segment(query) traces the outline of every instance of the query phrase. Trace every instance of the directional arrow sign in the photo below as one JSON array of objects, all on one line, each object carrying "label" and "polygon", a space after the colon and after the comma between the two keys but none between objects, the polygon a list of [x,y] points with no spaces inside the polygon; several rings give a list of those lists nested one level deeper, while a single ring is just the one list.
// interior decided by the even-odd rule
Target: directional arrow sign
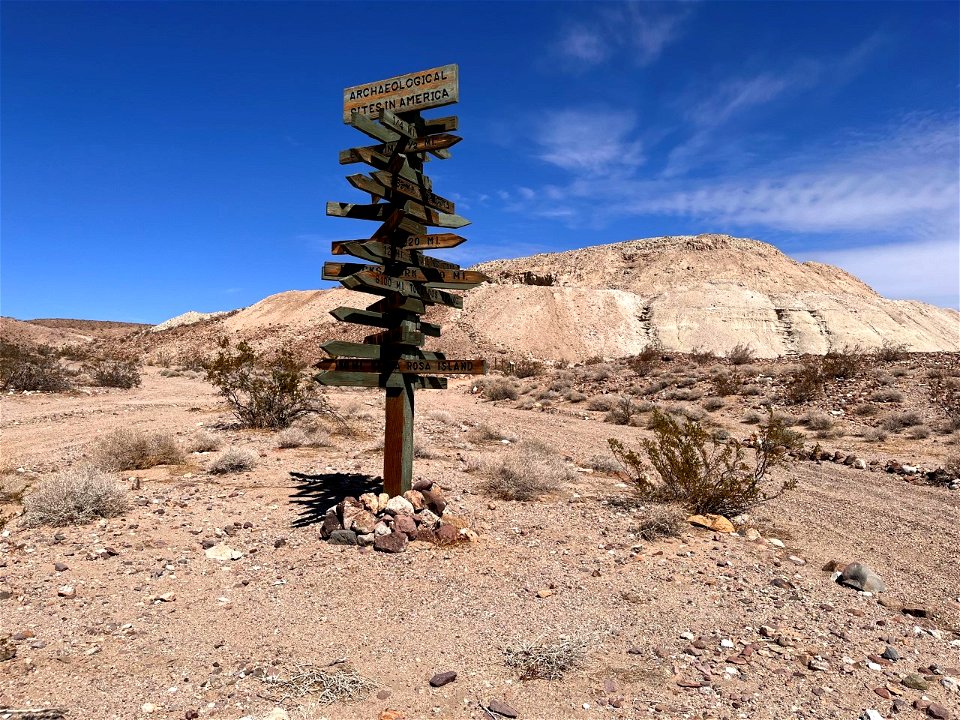
[{"label": "directional arrow sign", "polygon": [[451,147],[463,139],[459,136],[444,133],[439,135],[427,136],[411,140],[399,141],[372,146],[344,150],[339,153],[340,164],[348,164],[362,161],[354,150],[363,150],[385,156],[389,156],[397,152],[401,152],[405,154],[428,152],[437,152]]},{"label": "directional arrow sign", "polygon": [[437,289],[417,285],[412,282],[398,278],[391,277],[381,272],[366,269],[340,279],[341,284],[349,289],[377,294],[384,294],[396,292],[412,298],[418,298],[424,302],[432,304],[439,304],[461,309],[463,305],[463,298]]},{"label": "directional arrow sign", "polygon": [[[344,306],[340,306],[329,312],[340,321],[376,327],[387,328],[395,326],[395,319],[388,314]],[[439,337],[441,333],[441,327],[436,324],[420,320],[419,328],[426,336]]]},{"label": "directional arrow sign", "polygon": [[379,184],[400,194],[418,201],[425,205],[436,209],[444,213],[455,213],[455,204],[451,201],[436,194],[429,190],[424,190],[414,183],[398,175],[393,175],[385,171],[375,171],[373,176]]},{"label": "directional arrow sign", "polygon": [[398,372],[404,374],[432,374],[436,375],[449,374],[486,374],[486,361],[482,359],[458,360],[449,360],[401,359],[395,362],[363,359],[321,359],[314,367],[320,370],[333,371],[381,373],[388,372]]},{"label": "directional arrow sign", "polygon": [[401,139],[401,134],[393,130],[378,124],[366,116],[355,112],[353,112],[347,122],[353,127],[375,139],[385,143],[391,142],[395,142]]},{"label": "directional arrow sign", "polygon": [[383,125],[404,137],[409,139],[413,139],[417,138],[417,131],[415,125],[401,119],[391,111],[385,109],[380,112],[380,121]]},{"label": "directional arrow sign", "polygon": [[364,337],[364,344],[381,345],[387,344],[394,345],[401,345],[422,346],[425,341],[425,337],[423,333],[418,331],[410,331],[403,328],[393,328]]},{"label": "directional arrow sign", "polygon": [[[330,357],[349,357],[371,359],[381,359],[381,346],[343,341],[328,341],[320,346]],[[415,346],[408,349],[404,348],[403,356],[408,358],[428,360],[446,360],[444,353],[425,351]]]},{"label": "directional arrow sign", "polygon": [[410,200],[403,205],[404,212],[409,216],[421,221],[426,225],[448,228],[459,228],[470,224],[470,221],[461,216],[437,211]]},{"label": "directional arrow sign", "polygon": [[425,376],[405,379],[403,373],[393,373],[389,375],[374,373],[334,371],[326,371],[315,375],[314,379],[321,384],[328,386],[342,386],[382,388],[402,388],[407,383],[412,383],[417,389],[447,389],[447,378]]},{"label": "directional arrow sign", "polygon": [[[391,167],[391,157],[381,154],[367,147],[351,148],[348,152],[356,158],[351,162],[363,162],[381,170],[387,170],[404,178],[428,190],[432,190],[432,183],[430,178],[413,169],[405,159],[399,167]],[[392,157],[398,158],[405,157],[399,154]]]},{"label": "directional arrow sign", "polygon": [[418,251],[404,249],[385,243],[373,240],[365,241],[333,241],[332,246],[332,254],[340,255],[347,254],[375,263],[396,262],[423,268],[436,268],[456,270],[460,269],[459,265],[428,256]]},{"label": "directional arrow sign", "polygon": [[[333,202],[327,202],[325,211],[328,216],[370,220],[385,221],[391,219],[397,208],[389,204],[380,203],[374,204],[360,204]],[[397,226],[400,230],[414,234],[423,234],[426,230],[425,226],[408,217],[403,217]]]},{"label": "directional arrow sign", "polygon": [[401,247],[405,248],[428,249],[433,249],[450,248],[455,247],[466,241],[466,239],[458,235],[450,233],[442,233],[438,234],[421,234],[409,237],[406,239]]},{"label": "directional arrow sign", "polygon": [[[433,287],[453,289],[466,289],[490,280],[489,276],[477,271],[409,267],[400,270],[399,278],[415,282],[421,282]],[[381,266],[369,266],[356,263],[338,263],[326,262],[323,266],[322,280],[338,280],[360,272],[370,271],[386,275],[386,270]]]}]

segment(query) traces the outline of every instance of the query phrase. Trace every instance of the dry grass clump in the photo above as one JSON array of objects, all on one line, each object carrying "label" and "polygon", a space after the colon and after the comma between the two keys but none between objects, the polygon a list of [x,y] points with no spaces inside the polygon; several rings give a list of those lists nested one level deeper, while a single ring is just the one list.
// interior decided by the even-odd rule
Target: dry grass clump
[{"label": "dry grass clump", "polygon": [[885,430],[891,432],[896,432],[909,427],[920,425],[924,422],[918,412],[910,411],[899,413],[890,413],[884,416],[880,426]]},{"label": "dry grass clump", "polygon": [[903,401],[904,397],[900,391],[892,388],[883,388],[875,391],[870,395],[869,399],[874,402],[893,403],[899,403]]},{"label": "dry grass clump", "polygon": [[623,471],[620,464],[613,456],[607,455],[595,454],[588,459],[586,466],[595,471],[610,475],[616,475]]},{"label": "dry grass clump", "polygon": [[646,376],[661,362],[661,349],[652,344],[647,346],[638,354],[627,359],[628,366],[639,376]]},{"label": "dry grass clump", "polygon": [[516,400],[519,395],[519,390],[517,384],[512,380],[507,378],[494,376],[483,378],[477,382],[477,386],[483,394],[484,398],[491,401],[504,400]]},{"label": "dry grass clump", "polygon": [[277,439],[278,447],[282,449],[288,449],[297,448],[308,444],[310,439],[306,432],[300,428],[291,427],[283,430],[277,435]]},{"label": "dry grass clump", "polygon": [[194,435],[188,440],[185,448],[188,453],[196,453],[211,452],[219,449],[222,443],[221,438],[215,434],[205,430],[201,430]]},{"label": "dry grass clump", "polygon": [[436,457],[436,454],[431,446],[423,441],[416,440],[414,441],[413,454],[414,458],[423,459],[432,459]]},{"label": "dry grass clump", "polygon": [[712,396],[704,399],[702,403],[702,408],[709,412],[713,412],[724,407],[725,401],[720,397]]},{"label": "dry grass clump", "polygon": [[738,374],[734,373],[720,372],[713,376],[711,380],[715,394],[721,397],[738,394],[743,383],[742,377]]},{"label": "dry grass clump", "polygon": [[606,414],[603,421],[619,425],[630,425],[640,410],[639,406],[630,398],[626,396],[621,396],[616,403]]},{"label": "dry grass clump", "polygon": [[579,403],[585,401],[588,397],[583,393],[576,390],[570,390],[565,396],[568,401],[572,403]]},{"label": "dry grass clump", "polygon": [[829,431],[834,427],[835,422],[832,416],[823,413],[813,412],[808,412],[800,419],[799,424],[803,425],[814,431]]},{"label": "dry grass clump", "polygon": [[526,501],[533,500],[558,490],[564,482],[572,481],[577,475],[562,460],[553,453],[547,454],[529,445],[522,445],[514,451],[483,466],[485,478],[480,488],[488,494],[501,499]]},{"label": "dry grass clump", "polygon": [[507,440],[511,442],[516,441],[516,436],[508,432],[493,427],[484,423],[480,423],[468,431],[465,438],[470,442],[476,443]]},{"label": "dry grass clump", "polygon": [[687,524],[686,520],[687,514],[681,506],[670,504],[652,507],[650,516],[643,519],[637,529],[638,536],[642,541],[650,542],[665,537],[679,537]]},{"label": "dry grass clump", "polygon": [[784,400],[789,404],[801,404],[812,400],[820,396],[824,389],[825,379],[820,359],[813,357],[806,357],[799,366],[786,374],[785,385],[783,392]]},{"label": "dry grass clump", "polygon": [[754,411],[749,411],[743,416],[742,422],[748,424],[759,424],[762,420],[762,416],[758,413]]},{"label": "dry grass clump", "polygon": [[272,686],[283,694],[279,697],[270,699],[281,704],[286,698],[310,696],[320,705],[327,705],[340,701],[355,701],[365,698],[377,686],[373,681],[360,674],[348,664],[344,663],[341,667],[329,666],[323,667],[305,664],[295,666],[285,678],[279,675],[265,675],[260,679],[264,684]]},{"label": "dry grass clump", "polygon": [[886,440],[888,436],[887,432],[879,428],[869,428],[862,433],[862,437],[865,442],[870,442],[874,443],[878,442],[882,442]]},{"label": "dry grass clump", "polygon": [[931,434],[931,429],[924,425],[911,426],[907,431],[907,436],[912,439],[918,440],[928,438]]},{"label": "dry grass clump", "polygon": [[151,434],[129,429],[121,428],[102,438],[94,449],[94,456],[98,465],[107,470],[124,470],[145,469],[160,465],[179,464],[183,462],[183,454],[173,437],[160,433]]},{"label": "dry grass clump", "polygon": [[246,471],[251,469],[256,465],[259,460],[259,454],[252,450],[247,448],[230,448],[213,461],[207,470],[212,474],[228,474]]},{"label": "dry grass clump", "polygon": [[549,680],[561,679],[564,673],[581,665],[587,653],[588,643],[584,638],[564,635],[553,641],[548,641],[542,638],[531,641],[519,641],[504,648],[503,652],[508,666],[519,671],[521,679],[526,680],[538,678]]},{"label": "dry grass clump", "polygon": [[449,411],[441,410],[432,410],[427,413],[428,418],[446,425],[454,425],[456,422],[453,416]]},{"label": "dry grass clump", "polygon": [[24,512],[23,523],[30,528],[43,525],[60,526],[86,523],[95,519],[118,516],[128,509],[125,490],[111,477],[97,468],[88,465],[72,468],[42,481],[24,500]]}]

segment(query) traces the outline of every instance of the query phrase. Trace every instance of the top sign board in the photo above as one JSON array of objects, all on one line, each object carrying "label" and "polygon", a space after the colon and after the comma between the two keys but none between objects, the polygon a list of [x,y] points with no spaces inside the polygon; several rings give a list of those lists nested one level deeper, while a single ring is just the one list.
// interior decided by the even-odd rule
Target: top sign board
[{"label": "top sign board", "polygon": [[458,65],[452,64],[444,66],[398,76],[375,82],[346,88],[344,92],[344,107],[343,122],[349,123],[352,111],[377,119],[383,109],[396,113],[440,107],[458,102],[459,98]]}]

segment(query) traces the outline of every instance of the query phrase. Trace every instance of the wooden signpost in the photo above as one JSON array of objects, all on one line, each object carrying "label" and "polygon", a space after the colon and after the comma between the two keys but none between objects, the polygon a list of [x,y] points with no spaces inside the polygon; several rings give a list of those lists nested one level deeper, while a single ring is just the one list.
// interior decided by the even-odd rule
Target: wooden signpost
[{"label": "wooden signpost", "polygon": [[429,155],[437,159],[450,158],[449,148],[460,142],[457,117],[423,118],[420,111],[452,104],[459,100],[458,65],[448,65],[344,89],[344,122],[380,143],[347,149],[340,153],[339,164],[365,163],[375,168],[367,174],[360,173],[347,176],[348,183],[371,196],[371,204],[327,202],[326,215],[377,221],[381,223],[370,239],[333,242],[333,255],[350,255],[365,262],[325,262],[322,279],[339,281],[348,289],[382,296],[366,309],[339,307],[330,312],[340,321],[380,328],[360,342],[328,341],[321,346],[330,357],[317,363],[316,381],[326,385],[386,388],[383,490],[394,497],[412,488],[414,389],[446,389],[447,380],[437,375],[485,374],[485,359],[451,360],[439,352],[423,351],[426,336],[440,337],[440,326],[420,319],[429,304],[462,308],[463,297],[447,291],[468,289],[490,279],[481,272],[462,270],[459,265],[426,255],[421,251],[456,247],[466,240],[453,233],[428,233],[428,227],[457,229],[470,222],[455,213],[455,203],[434,192],[431,180],[422,172]]}]

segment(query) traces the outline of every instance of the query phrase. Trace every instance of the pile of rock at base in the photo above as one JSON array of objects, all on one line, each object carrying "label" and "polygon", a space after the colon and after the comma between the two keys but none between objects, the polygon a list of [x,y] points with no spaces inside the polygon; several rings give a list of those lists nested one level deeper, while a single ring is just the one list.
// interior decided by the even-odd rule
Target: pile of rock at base
[{"label": "pile of rock at base", "polygon": [[348,497],[329,509],[324,517],[320,535],[330,543],[344,545],[372,546],[376,550],[392,553],[404,552],[409,541],[423,541],[438,544],[450,544],[474,540],[478,537],[472,530],[454,525],[443,517],[447,504],[438,485],[430,481],[422,480],[414,483],[413,489],[398,496],[391,497],[386,493],[365,493],[358,498]]},{"label": "pile of rock at base", "polygon": [[813,447],[789,452],[794,459],[842,464],[855,469],[868,470],[875,472],[881,471],[902,476],[906,481],[916,484],[929,484],[953,490],[960,490],[960,476],[941,467],[929,470],[916,465],[910,465],[894,460],[888,460],[885,465],[878,460],[867,461],[852,454],[835,451],[824,450],[818,443]]}]

